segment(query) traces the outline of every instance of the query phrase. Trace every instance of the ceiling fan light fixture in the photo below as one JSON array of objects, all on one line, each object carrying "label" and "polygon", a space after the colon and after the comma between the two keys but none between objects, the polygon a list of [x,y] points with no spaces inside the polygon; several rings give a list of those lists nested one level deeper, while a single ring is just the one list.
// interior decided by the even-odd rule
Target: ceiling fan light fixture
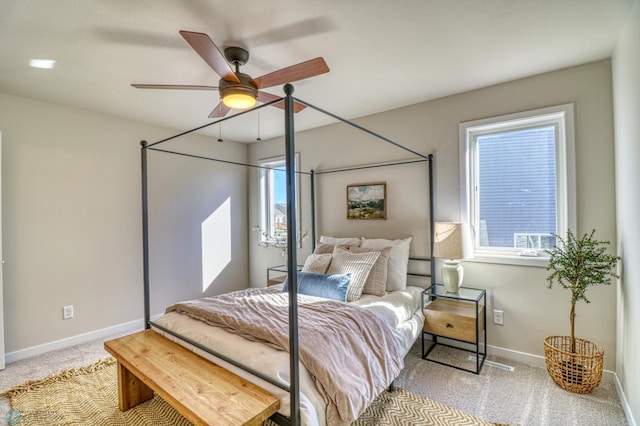
[{"label": "ceiling fan light fixture", "polygon": [[[220,101],[209,115],[209,119],[223,117],[233,109],[247,109],[255,106],[258,100],[265,105],[272,105],[277,108],[285,109],[285,102],[277,96],[259,90],[313,77],[330,71],[323,58],[319,57],[295,64],[269,73],[255,79],[248,75],[240,72],[240,67],[246,64],[249,58],[249,53],[247,49],[236,46],[225,47],[224,54],[208,35],[204,33],[181,30],[180,34],[195,51],[220,78],[218,86],[138,84],[132,84],[133,87],[145,89],[207,90],[218,89]],[[299,112],[307,106],[294,101],[294,112]]]},{"label": "ceiling fan light fixture", "polygon": [[220,95],[224,104],[229,107],[235,109],[244,109],[252,107],[256,104],[257,100],[258,91],[257,87],[253,83],[250,76],[240,73],[236,73],[240,81],[239,83],[220,80],[219,87]]},{"label": "ceiling fan light fixture", "polygon": [[224,104],[229,107],[233,109],[244,109],[252,107],[256,104],[256,98],[246,93],[239,92],[237,93],[228,93],[224,95],[222,99]]}]

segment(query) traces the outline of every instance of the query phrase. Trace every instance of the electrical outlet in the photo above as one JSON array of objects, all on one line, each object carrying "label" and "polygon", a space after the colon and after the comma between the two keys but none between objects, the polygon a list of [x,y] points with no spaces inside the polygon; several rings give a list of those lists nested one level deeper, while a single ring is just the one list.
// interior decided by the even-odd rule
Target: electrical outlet
[{"label": "electrical outlet", "polygon": [[68,306],[63,307],[63,319],[69,319],[73,318],[74,314],[73,307],[72,305]]},{"label": "electrical outlet", "polygon": [[504,325],[504,311],[494,309],[493,312],[493,323],[497,325]]}]

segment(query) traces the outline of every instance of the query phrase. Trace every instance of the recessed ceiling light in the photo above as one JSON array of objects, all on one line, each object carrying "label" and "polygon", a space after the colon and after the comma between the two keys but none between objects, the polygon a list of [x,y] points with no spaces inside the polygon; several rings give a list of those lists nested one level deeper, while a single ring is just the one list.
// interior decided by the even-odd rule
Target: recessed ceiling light
[{"label": "recessed ceiling light", "polygon": [[30,62],[30,66],[35,68],[48,69],[52,69],[54,66],[56,61],[51,59],[31,59]]}]

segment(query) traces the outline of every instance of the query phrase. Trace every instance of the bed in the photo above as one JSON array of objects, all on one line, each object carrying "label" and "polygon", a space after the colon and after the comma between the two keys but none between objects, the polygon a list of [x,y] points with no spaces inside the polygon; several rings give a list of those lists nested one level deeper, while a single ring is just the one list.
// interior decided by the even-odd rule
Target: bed
[{"label": "bed", "polygon": [[[171,312],[154,321],[156,330],[170,339],[184,345],[184,339],[175,337],[166,330],[177,333],[202,346],[213,348],[222,355],[233,359],[260,373],[285,385],[290,385],[289,366],[289,356],[287,352],[260,341],[249,340],[224,328],[215,327],[182,313]],[[398,342],[396,354],[403,358],[417,337],[423,322],[420,307],[420,296],[423,289],[416,287],[409,287],[404,291],[393,292],[381,297],[367,295],[353,303],[373,311],[387,319],[387,324],[394,324],[399,338],[393,342]],[[313,377],[302,363],[299,368],[300,374],[300,403],[301,425],[349,424],[354,418],[345,415],[344,421],[338,421],[339,417],[326,419],[327,403],[315,385]],[[202,350],[191,344],[186,344],[200,355],[246,379],[281,398],[280,415],[290,418],[289,392],[242,369]],[[370,390],[369,395],[375,395],[391,384],[393,374],[398,374],[402,364],[397,362],[391,370],[391,380],[380,382]],[[282,294],[282,284],[258,291]],[[299,307],[320,298],[300,296]],[[354,413],[360,414],[368,404],[353,406]],[[305,346],[305,336],[301,333],[300,340],[301,347]]]},{"label": "bed", "polygon": [[[142,144],[145,320],[149,328],[271,392],[281,398],[281,408],[273,420],[281,424],[327,425],[347,425],[357,418],[379,393],[391,385],[403,366],[403,359],[421,332],[423,321],[421,302],[422,287],[407,284],[407,276],[432,277],[434,265],[431,258],[418,259],[429,263],[430,273],[408,273],[410,237],[393,240],[355,237],[350,242],[325,236],[316,239],[315,208],[312,208],[312,238],[314,249],[300,274],[290,270],[284,284],[261,289],[248,289],[224,295],[180,302],[168,307],[165,314],[152,321],[150,317],[148,218],[146,171],[146,151],[154,145]],[[423,231],[430,235],[433,227],[432,176],[432,155],[423,156],[376,134],[360,128],[421,157],[408,162],[426,162],[429,168],[428,194],[431,211],[430,218]],[[294,148],[292,126],[288,124],[285,131],[287,170],[293,170]],[[293,121],[293,90],[286,90],[285,104],[286,122]],[[290,218],[294,217],[295,190],[288,184],[287,213]],[[318,285],[315,280],[327,280],[321,277],[348,277],[347,284]],[[318,330],[339,327],[335,318],[345,316],[343,327],[325,335]],[[359,342],[345,344],[354,348],[352,352],[344,352],[345,342],[339,340],[348,335]],[[288,264],[298,264],[295,250],[288,250]],[[294,219],[288,221],[288,235],[296,235],[296,224]],[[389,269],[383,276],[374,266],[385,264]],[[329,346],[331,339],[339,341],[336,347]],[[316,203],[312,179],[312,205]],[[311,172],[313,180],[323,172]],[[287,177],[289,183],[294,180],[292,171]],[[360,127],[333,115],[351,126]],[[300,99],[294,100],[315,108]]]}]

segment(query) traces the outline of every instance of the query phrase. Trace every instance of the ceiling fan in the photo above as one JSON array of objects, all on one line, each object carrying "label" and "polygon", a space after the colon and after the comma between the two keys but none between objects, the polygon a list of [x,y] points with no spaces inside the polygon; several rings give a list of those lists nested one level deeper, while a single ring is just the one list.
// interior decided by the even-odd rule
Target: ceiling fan
[{"label": "ceiling fan", "polygon": [[[248,61],[249,55],[248,51],[240,47],[227,47],[223,54],[207,34],[187,31],[179,31],[182,36],[189,44],[220,77],[219,86],[178,85],[132,84],[134,88],[149,89],[204,90],[218,90],[222,100],[209,115],[210,118],[223,117],[232,109],[243,109],[251,107],[258,101],[265,103],[278,99],[280,97],[258,90],[304,79],[328,72],[329,68],[323,58],[319,57],[278,70],[254,79],[247,74],[240,72],[239,67],[243,65]],[[302,104],[294,102],[294,111],[298,112],[306,107]],[[279,102],[272,105],[284,109],[284,102]]]}]

